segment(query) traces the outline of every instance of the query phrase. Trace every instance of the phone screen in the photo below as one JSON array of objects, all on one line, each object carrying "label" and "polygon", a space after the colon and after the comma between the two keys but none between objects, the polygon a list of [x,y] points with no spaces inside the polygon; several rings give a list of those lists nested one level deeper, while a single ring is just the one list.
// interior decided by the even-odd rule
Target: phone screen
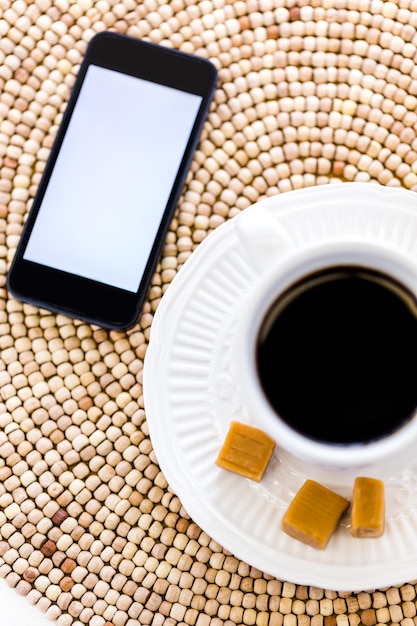
[{"label": "phone screen", "polygon": [[201,96],[95,65],[89,65],[70,122],[23,256],[26,260],[132,292],[137,291],[146,264],[184,152],[201,105]]}]

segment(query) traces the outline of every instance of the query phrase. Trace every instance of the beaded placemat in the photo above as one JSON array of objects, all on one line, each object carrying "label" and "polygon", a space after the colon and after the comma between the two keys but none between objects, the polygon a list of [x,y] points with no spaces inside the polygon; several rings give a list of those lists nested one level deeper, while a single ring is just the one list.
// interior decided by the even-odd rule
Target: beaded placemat
[{"label": "beaded placemat", "polygon": [[[370,181],[417,190],[417,1],[411,0],[146,0],[0,0],[0,261],[1,265],[0,378],[0,577],[60,626],[132,626],[136,624],[206,626],[242,624],[249,626],[370,626],[393,623],[408,626],[416,625],[416,583],[411,581],[389,589],[342,593],[280,581],[257,570],[228,553],[191,520],[159,469],[148,432],[142,394],[142,370],[153,314],[165,289],[199,243],[215,228],[260,198],[298,188],[340,181]],[[219,70],[219,85],[139,324],[127,333],[109,332],[16,302],[7,294],[5,278],[88,40],[97,32],[110,29],[210,58]]]}]

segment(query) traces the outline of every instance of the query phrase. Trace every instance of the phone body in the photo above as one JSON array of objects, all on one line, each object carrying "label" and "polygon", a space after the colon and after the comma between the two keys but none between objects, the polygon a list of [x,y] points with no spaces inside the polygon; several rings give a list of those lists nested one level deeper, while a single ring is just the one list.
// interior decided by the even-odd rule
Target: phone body
[{"label": "phone body", "polygon": [[110,329],[126,330],[137,322],[188,172],[217,83],[217,73],[213,64],[206,59],[112,32],[104,32],[95,36],[88,46],[8,274],[8,288],[17,299]]}]

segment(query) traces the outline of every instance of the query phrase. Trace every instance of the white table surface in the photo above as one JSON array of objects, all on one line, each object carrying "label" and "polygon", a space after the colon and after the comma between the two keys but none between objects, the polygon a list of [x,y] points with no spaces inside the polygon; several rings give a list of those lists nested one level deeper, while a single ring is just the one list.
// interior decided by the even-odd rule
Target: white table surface
[{"label": "white table surface", "polygon": [[13,589],[8,586],[3,579],[0,579],[0,626],[53,626],[56,622],[47,619],[44,613],[30,604],[27,598],[21,596]]}]

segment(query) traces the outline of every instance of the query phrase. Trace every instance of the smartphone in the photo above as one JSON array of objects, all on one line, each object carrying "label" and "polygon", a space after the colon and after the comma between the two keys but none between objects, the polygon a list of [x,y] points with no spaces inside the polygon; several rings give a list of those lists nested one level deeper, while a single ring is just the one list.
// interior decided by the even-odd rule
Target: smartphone
[{"label": "smartphone", "polygon": [[110,329],[126,330],[138,321],[143,303],[192,160],[217,82],[216,68],[209,60],[113,32],[104,32],[95,36],[88,46],[8,275],[8,288],[17,299]]}]

